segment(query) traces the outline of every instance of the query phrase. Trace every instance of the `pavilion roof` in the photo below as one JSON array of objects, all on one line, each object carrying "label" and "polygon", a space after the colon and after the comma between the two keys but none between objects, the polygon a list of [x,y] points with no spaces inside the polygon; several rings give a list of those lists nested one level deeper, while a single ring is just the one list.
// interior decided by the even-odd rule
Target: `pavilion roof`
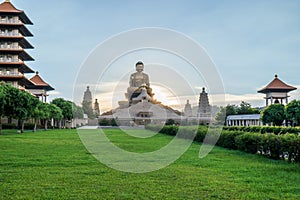
[{"label": "pavilion roof", "polygon": [[276,74],[274,80],[270,82],[267,86],[259,90],[258,89],[258,93],[262,93],[275,92],[273,91],[278,92],[289,92],[297,89],[298,88],[289,85],[280,80]]},{"label": "pavilion roof", "polygon": [[47,91],[54,90],[53,86],[52,88],[48,83],[46,83],[39,75],[37,71],[36,73],[31,79],[30,77],[30,81],[34,83],[35,87],[36,88],[31,88],[29,89],[41,88],[47,90]]}]

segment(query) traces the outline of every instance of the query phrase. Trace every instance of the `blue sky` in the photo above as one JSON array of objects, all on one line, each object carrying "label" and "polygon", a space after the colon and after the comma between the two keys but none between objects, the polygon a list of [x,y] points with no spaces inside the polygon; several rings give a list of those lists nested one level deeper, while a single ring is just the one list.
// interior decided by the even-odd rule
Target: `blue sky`
[{"label": "blue sky", "polygon": [[[38,70],[43,78],[55,87],[57,95],[53,94],[50,98],[61,97],[71,99],[74,81],[82,63],[97,45],[113,35],[132,29],[147,27],[159,27],[171,29],[178,31],[192,38],[204,47],[218,68],[223,80],[229,103],[237,103],[244,99],[256,106],[264,106],[263,96],[256,93],[258,89],[270,82],[276,73],[284,81],[300,88],[299,74],[300,73],[300,1],[293,0],[285,1],[265,1],[259,0],[255,1],[181,1],[177,0],[167,1],[106,1],[92,0],[88,1],[78,0],[53,0],[49,1],[33,0],[28,1],[20,0],[11,0],[17,8],[24,10],[29,18],[33,21],[34,25],[28,27],[35,36],[29,40],[36,48],[28,51],[36,60],[28,63],[34,70]],[[300,98],[299,92],[291,92],[292,98]]]}]

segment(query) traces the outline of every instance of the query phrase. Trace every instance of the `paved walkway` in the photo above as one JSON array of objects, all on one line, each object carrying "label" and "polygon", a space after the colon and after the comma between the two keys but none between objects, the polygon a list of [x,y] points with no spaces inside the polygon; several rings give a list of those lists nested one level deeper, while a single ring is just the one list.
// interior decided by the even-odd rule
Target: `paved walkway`
[{"label": "paved walkway", "polygon": [[99,127],[97,126],[84,126],[77,128],[78,129],[97,129]]},{"label": "paved walkway", "polygon": [[88,126],[84,126],[77,128],[80,129],[99,129],[97,128],[106,129],[145,129],[145,127],[143,126],[90,126],[86,125]]}]

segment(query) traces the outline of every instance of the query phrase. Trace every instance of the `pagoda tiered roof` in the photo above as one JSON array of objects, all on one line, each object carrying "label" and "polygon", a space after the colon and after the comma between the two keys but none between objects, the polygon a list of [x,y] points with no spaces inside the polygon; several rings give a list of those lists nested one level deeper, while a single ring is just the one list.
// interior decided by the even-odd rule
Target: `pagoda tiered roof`
[{"label": "pagoda tiered roof", "polygon": [[6,1],[0,4],[0,12],[3,13],[13,14],[16,15],[16,14],[20,17],[21,21],[25,24],[31,24],[31,25],[33,24],[29,18],[28,18],[23,10],[20,10],[14,7],[14,5],[8,0],[6,0]]},{"label": "pagoda tiered roof", "polygon": [[276,74],[274,80],[270,82],[267,86],[259,90],[258,89],[258,93],[266,93],[264,94],[271,92],[289,92],[297,89],[298,88],[289,85],[280,80]]}]

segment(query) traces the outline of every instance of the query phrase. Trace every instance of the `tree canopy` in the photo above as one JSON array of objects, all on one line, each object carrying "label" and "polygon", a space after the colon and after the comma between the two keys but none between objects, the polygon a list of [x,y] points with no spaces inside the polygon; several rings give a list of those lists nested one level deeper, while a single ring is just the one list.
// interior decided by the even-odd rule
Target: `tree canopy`
[{"label": "tree canopy", "polygon": [[55,120],[60,121],[61,119],[70,120],[74,118],[83,118],[83,112],[81,107],[70,101],[65,100],[62,98],[54,99],[51,104],[41,102],[38,98],[26,91],[22,91],[16,88],[9,84],[0,81],[0,134],[2,129],[1,118],[5,116],[6,117],[16,119],[21,122],[21,132],[25,131],[24,130],[24,126],[25,120],[34,119],[35,124],[34,129],[36,129],[36,125],[39,120],[44,120],[45,129],[47,129],[47,122],[51,119]]},{"label": "tree canopy", "polygon": [[281,126],[285,118],[285,109],[284,105],[280,104],[272,104],[263,110],[261,118],[264,124],[265,123],[273,123],[273,125],[277,126]]},{"label": "tree canopy", "polygon": [[300,100],[294,100],[290,102],[286,107],[286,116],[287,120],[291,121],[293,126],[299,126],[300,124]]},{"label": "tree canopy", "polygon": [[217,123],[221,123],[225,122],[227,116],[231,115],[246,114],[258,114],[260,113],[258,109],[254,108],[251,107],[251,104],[246,102],[242,101],[240,105],[239,106],[235,105],[232,105],[228,104],[228,105],[224,107],[220,107],[220,111],[217,113],[216,118]]}]

